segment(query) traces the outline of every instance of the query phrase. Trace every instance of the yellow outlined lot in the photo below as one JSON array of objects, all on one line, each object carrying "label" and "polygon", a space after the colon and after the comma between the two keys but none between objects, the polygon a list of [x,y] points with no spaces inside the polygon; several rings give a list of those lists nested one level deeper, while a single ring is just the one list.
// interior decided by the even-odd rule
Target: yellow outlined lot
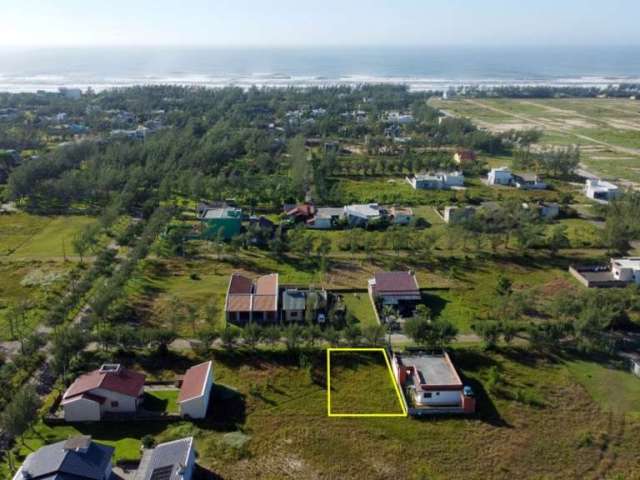
[{"label": "yellow outlined lot", "polygon": [[[385,348],[352,348],[346,347],[344,348],[329,348],[326,350],[327,360],[327,413],[329,417],[408,417],[407,408],[402,394],[394,377],[392,368]],[[331,406],[331,352],[380,352],[383,354],[385,361],[397,398],[403,413],[332,413]]]}]

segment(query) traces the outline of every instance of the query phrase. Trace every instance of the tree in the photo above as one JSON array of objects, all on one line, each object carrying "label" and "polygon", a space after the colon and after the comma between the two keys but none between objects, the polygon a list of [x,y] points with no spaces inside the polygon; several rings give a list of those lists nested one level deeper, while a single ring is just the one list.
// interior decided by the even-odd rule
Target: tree
[{"label": "tree", "polygon": [[54,373],[61,375],[64,379],[68,367],[71,360],[83,350],[86,345],[87,340],[86,335],[77,328],[73,327],[66,327],[58,330],[53,336],[51,352],[53,357],[52,366]]},{"label": "tree", "polygon": [[26,385],[20,389],[6,407],[0,416],[0,427],[12,440],[22,436],[30,427],[36,416],[37,411],[41,403],[34,387],[30,385]]},{"label": "tree", "polygon": [[555,225],[551,231],[547,239],[548,248],[553,255],[556,255],[559,250],[570,246],[570,242],[567,233],[567,227],[564,225]]},{"label": "tree", "polygon": [[229,350],[233,348],[236,345],[240,332],[236,329],[227,326],[222,332],[220,337],[222,341],[225,348]]},{"label": "tree", "polygon": [[383,325],[378,324],[373,325],[367,325],[362,331],[363,336],[367,344],[373,346],[379,346],[383,344],[386,331]]},{"label": "tree", "polygon": [[284,331],[285,342],[288,351],[296,351],[299,349],[300,343],[302,336],[302,328],[298,325],[289,325]]},{"label": "tree", "polygon": [[263,337],[263,332],[262,328],[258,325],[254,323],[251,323],[244,327],[241,334],[244,344],[248,347],[253,350],[262,339]]},{"label": "tree", "polygon": [[270,345],[274,345],[280,341],[282,337],[282,333],[281,328],[275,325],[265,327],[264,332],[264,340]]},{"label": "tree", "polygon": [[513,285],[512,281],[508,278],[502,275],[500,275],[497,282],[496,289],[496,293],[501,296],[507,296],[511,294],[513,290],[512,289],[512,285]]},{"label": "tree", "polygon": [[348,345],[354,346],[358,345],[362,336],[362,332],[360,327],[356,324],[350,322],[344,330],[343,335]]}]

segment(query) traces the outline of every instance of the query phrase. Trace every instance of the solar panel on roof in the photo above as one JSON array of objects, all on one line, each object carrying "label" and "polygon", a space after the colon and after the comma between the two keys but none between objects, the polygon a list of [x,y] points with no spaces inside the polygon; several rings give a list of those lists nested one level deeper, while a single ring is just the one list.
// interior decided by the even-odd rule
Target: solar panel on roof
[{"label": "solar panel on roof", "polygon": [[157,468],[153,471],[151,475],[150,480],[171,480],[171,478],[174,466],[170,465],[171,466],[166,466]]}]

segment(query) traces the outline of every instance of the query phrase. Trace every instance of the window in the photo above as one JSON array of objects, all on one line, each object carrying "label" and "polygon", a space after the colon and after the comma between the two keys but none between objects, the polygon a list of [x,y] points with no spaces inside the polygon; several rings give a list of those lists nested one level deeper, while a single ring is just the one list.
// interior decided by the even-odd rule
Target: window
[{"label": "window", "polygon": [[296,318],[298,316],[298,312],[296,311],[292,311],[290,314],[292,318]]},{"label": "window", "polygon": [[432,398],[432,393],[424,393],[424,397],[425,399]]},{"label": "window", "polygon": [[117,407],[119,406],[119,402],[117,401],[111,401],[111,406],[113,407]]}]

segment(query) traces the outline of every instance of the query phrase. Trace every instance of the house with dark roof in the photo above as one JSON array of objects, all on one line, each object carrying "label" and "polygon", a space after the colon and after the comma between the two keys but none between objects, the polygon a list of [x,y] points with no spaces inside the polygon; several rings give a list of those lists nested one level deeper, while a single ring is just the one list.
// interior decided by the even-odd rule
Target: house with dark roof
[{"label": "house with dark roof", "polygon": [[297,288],[284,288],[282,293],[281,310],[281,320],[288,323],[303,322],[308,318],[321,323],[325,321],[325,314],[328,303],[328,294],[326,290],[322,289],[303,289]]},{"label": "house with dark roof", "polygon": [[213,362],[209,361],[194,366],[188,369],[183,378],[181,383],[180,390],[177,402],[182,416],[194,419],[200,419],[205,418],[207,413],[211,391],[213,384]]},{"label": "house with dark roof", "polygon": [[279,279],[278,274],[272,274],[259,277],[254,280],[235,272],[231,276],[226,296],[225,311],[227,321],[237,325],[244,325],[249,322],[272,323],[278,321]]},{"label": "house with dark roof", "polygon": [[372,279],[369,280],[368,287],[370,295],[376,304],[393,306],[403,316],[411,315],[415,309],[416,305],[421,301],[421,297],[420,290],[415,275],[411,272],[377,272]]},{"label": "house with dark roof", "polygon": [[115,448],[93,442],[89,436],[80,436],[45,446],[27,456],[24,462],[15,475],[12,480],[110,480],[112,476],[112,456]]},{"label": "house with dark roof", "polygon": [[193,436],[161,444],[152,449],[145,450],[135,476],[133,480],[191,480],[196,464],[196,455]]},{"label": "house with dark roof", "polygon": [[453,159],[456,164],[461,165],[466,165],[475,163],[477,159],[476,153],[472,150],[464,149],[458,149],[454,154]]},{"label": "house with dark roof", "polygon": [[111,412],[116,413],[135,413],[142,400],[145,379],[145,375],[125,368],[118,364],[104,364],[97,370],[79,376],[64,393],[61,404],[63,408],[65,421],[72,422],[100,421],[105,413]]}]

